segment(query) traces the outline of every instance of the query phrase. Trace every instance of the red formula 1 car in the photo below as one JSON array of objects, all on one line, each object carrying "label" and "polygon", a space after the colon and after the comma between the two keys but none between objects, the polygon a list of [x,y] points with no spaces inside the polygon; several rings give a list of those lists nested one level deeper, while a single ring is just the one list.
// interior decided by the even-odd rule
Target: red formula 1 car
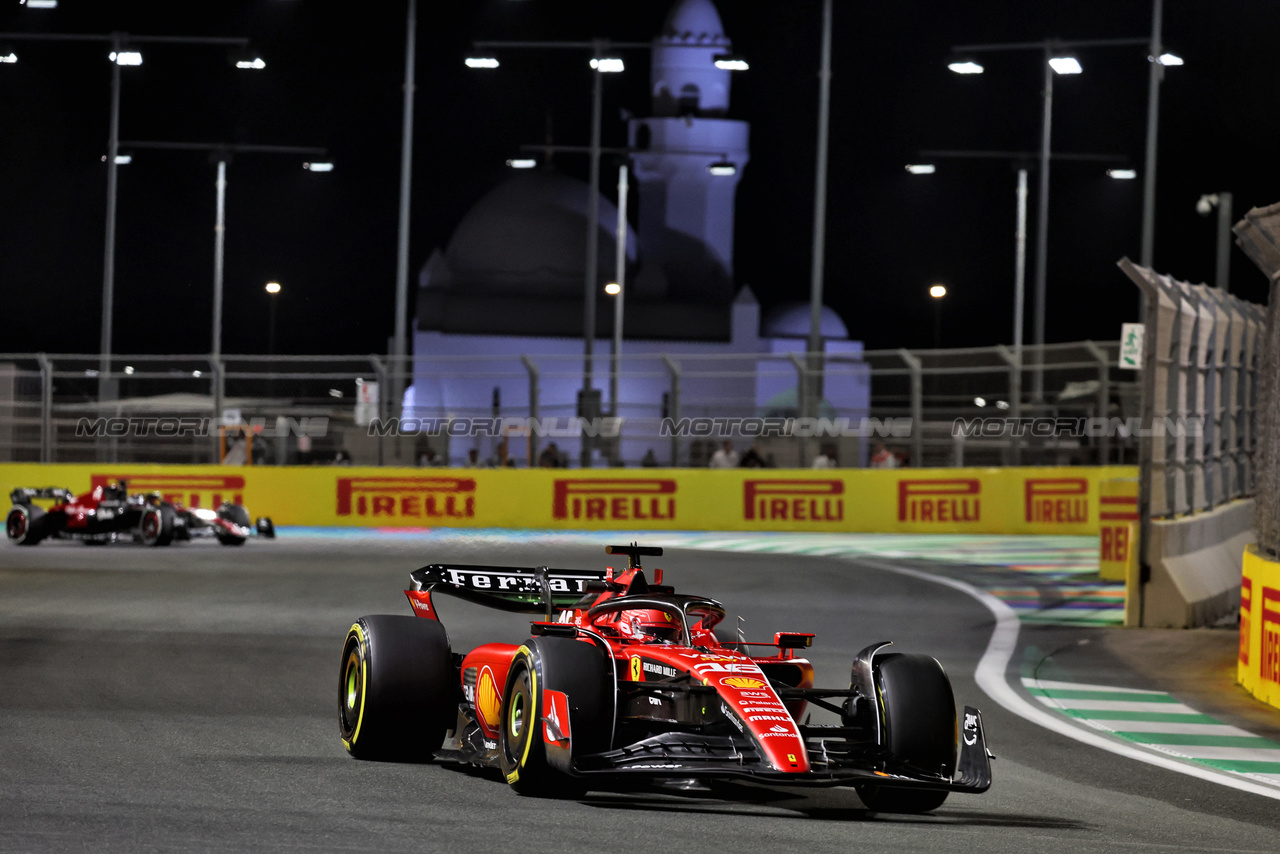
[{"label": "red formula 1 car", "polygon": [[[412,572],[408,597],[417,616],[364,616],[349,629],[342,655],[339,692],[339,732],[348,751],[357,758],[399,759],[424,758],[498,768],[519,794],[570,797],[638,778],[677,780],[743,778],[769,784],[852,785],[869,809],[888,812],[921,812],[937,808],[951,792],[982,793],[991,785],[990,767],[980,712],[966,706],[959,726],[950,682],[935,658],[886,651],[887,642],[872,644],[854,657],[849,688],[813,688],[813,665],[793,652],[810,646],[813,634],[781,632],[768,644],[718,640],[713,630],[726,613],[714,599],[676,594],[657,569],[650,584],[639,562],[643,556],[661,556],[661,548],[608,546],[606,552],[629,556],[623,572],[433,564]],[[431,601],[436,592],[509,611],[544,614],[545,620],[532,623],[532,638],[521,644],[492,643],[455,655]],[[838,714],[839,724],[809,724],[809,705]],[[763,656],[748,651],[763,645],[774,650]]]},{"label": "red formula 1 car", "polygon": [[[35,545],[47,538],[77,539],[88,544],[103,544],[123,539],[135,540],[151,546],[167,545],[174,541],[211,536],[224,545],[241,545],[252,535],[274,538],[274,525],[268,517],[260,517],[254,524],[244,506],[225,502],[216,511],[190,507],[164,501],[158,493],[129,495],[126,484],[122,482],[94,487],[91,491],[77,496],[69,490],[58,488],[17,488],[9,494],[13,505],[6,518],[6,536],[17,545]],[[47,510],[35,505],[39,499],[54,502]]]}]

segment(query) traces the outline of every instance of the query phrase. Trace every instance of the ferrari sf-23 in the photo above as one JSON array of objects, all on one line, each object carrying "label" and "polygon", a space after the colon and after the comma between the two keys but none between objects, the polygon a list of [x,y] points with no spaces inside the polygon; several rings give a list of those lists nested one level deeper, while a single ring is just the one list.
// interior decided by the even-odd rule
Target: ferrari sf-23
[{"label": "ferrari sf-23", "polygon": [[[268,517],[260,517],[253,523],[243,505],[225,502],[217,509],[189,508],[165,500],[157,493],[130,495],[125,482],[94,486],[89,492],[78,495],[63,488],[17,488],[10,493],[12,507],[6,517],[6,535],[11,542],[20,545],[35,545],[47,538],[76,539],[93,546],[122,540],[134,540],[150,546],[168,545],[176,540],[188,540],[198,537],[214,537],[223,545],[238,546],[254,535],[275,538],[274,525]],[[54,502],[46,511],[34,502],[41,500]]]},{"label": "ferrari sf-23", "polygon": [[[958,721],[951,685],[939,662],[928,656],[890,651],[886,642],[870,644],[853,658],[848,688],[814,688],[814,665],[794,652],[811,646],[813,633],[779,632],[770,643],[719,640],[714,632],[726,610],[711,598],[676,594],[658,568],[648,582],[640,558],[662,555],[660,547],[607,546],[606,553],[628,556],[625,571],[432,564],[413,571],[407,596],[416,616],[366,615],[350,627],[342,652],[339,692],[339,734],[348,752],[357,759],[435,760],[497,768],[518,794],[547,797],[579,797],[588,789],[618,788],[640,778],[677,782],[738,778],[771,785],[852,786],[869,809],[884,812],[925,812],[939,807],[950,793],[983,793],[992,783],[981,713],[967,705]],[[523,644],[487,643],[462,655],[454,653],[431,597],[438,592],[502,610],[542,615]],[[810,724],[813,706],[833,712],[839,723]]]}]

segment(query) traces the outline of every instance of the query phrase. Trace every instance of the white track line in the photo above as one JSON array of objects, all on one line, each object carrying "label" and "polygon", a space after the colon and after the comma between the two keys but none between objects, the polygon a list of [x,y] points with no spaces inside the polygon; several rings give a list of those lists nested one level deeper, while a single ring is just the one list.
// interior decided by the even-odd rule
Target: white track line
[{"label": "white track line", "polygon": [[1108,692],[1158,695],[1163,696],[1166,692],[1123,687],[1106,686],[1083,683],[1078,683],[1039,679],[1030,679],[1024,678],[1023,683],[1029,687],[1037,687],[1049,690],[1083,690],[1099,692]]},{"label": "white track line", "polygon": [[1077,726],[1029,701],[1016,692],[1006,679],[1007,668],[1016,650],[1020,623],[1019,618],[1012,608],[996,597],[961,581],[859,557],[859,562],[887,571],[945,585],[965,593],[985,606],[995,617],[996,625],[986,650],[975,671],[975,681],[985,693],[1009,711],[1031,722],[1067,737],[1112,753],[1179,773],[1280,801],[1280,789],[1259,784],[1205,767],[1147,751]]}]

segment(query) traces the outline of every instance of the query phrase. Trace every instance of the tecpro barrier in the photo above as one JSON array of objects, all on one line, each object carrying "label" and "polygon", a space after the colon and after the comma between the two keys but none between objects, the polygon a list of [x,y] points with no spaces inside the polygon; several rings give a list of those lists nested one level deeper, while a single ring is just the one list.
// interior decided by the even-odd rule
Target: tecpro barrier
[{"label": "tecpro barrier", "polygon": [[1240,639],[1237,669],[1239,683],[1259,699],[1280,708],[1280,563],[1260,552],[1256,545],[1251,545],[1244,551],[1242,584],[1240,600]]},{"label": "tecpro barrier", "polygon": [[131,492],[156,492],[188,506],[212,507],[227,499],[247,506],[252,514],[270,515],[278,525],[401,527],[489,527],[582,529],[772,531],[1098,535],[1100,479],[1136,475],[1136,469],[1121,467],[872,470],[690,469],[403,469],[336,467],[236,467],[85,464],[0,464],[0,488],[58,486],[79,492],[113,480],[127,480]]}]

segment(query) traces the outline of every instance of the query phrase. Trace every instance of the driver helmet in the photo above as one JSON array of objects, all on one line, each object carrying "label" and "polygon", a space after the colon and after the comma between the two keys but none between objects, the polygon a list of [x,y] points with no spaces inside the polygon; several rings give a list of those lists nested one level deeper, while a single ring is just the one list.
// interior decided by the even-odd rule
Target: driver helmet
[{"label": "driver helmet", "polygon": [[619,616],[618,630],[622,635],[644,642],[674,642],[679,634],[680,624],[676,617],[662,610],[656,609],[634,609],[622,611]]}]

